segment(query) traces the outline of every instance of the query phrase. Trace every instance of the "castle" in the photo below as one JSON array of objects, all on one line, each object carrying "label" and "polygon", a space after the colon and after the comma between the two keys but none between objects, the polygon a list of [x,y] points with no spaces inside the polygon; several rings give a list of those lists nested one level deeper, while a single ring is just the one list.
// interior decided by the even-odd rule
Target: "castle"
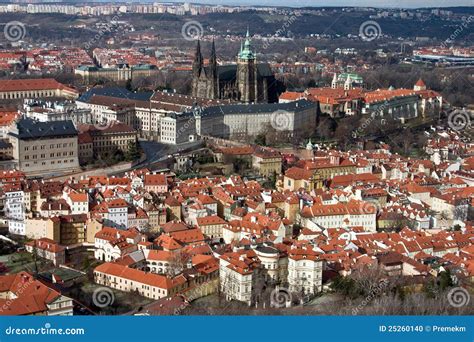
[{"label": "castle", "polygon": [[255,54],[252,50],[251,42],[248,30],[245,41],[241,46],[240,52],[237,57],[237,64],[231,65],[218,66],[214,41],[212,43],[211,54],[208,65],[204,67],[204,61],[201,51],[200,42],[198,41],[195,57],[192,69],[193,76],[192,85],[192,95],[196,97],[214,99],[228,99],[244,103],[273,103],[278,102],[278,96],[285,89],[281,82],[276,80],[274,75],[267,63],[257,63]]}]

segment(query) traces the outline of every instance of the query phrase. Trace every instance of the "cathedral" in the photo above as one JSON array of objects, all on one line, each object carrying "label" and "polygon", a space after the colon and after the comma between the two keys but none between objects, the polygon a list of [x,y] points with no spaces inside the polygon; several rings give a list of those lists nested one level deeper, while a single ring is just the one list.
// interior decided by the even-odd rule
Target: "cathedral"
[{"label": "cathedral", "polygon": [[208,65],[204,65],[199,40],[198,43],[192,69],[193,76],[192,83],[192,95],[196,97],[215,99],[227,99],[244,103],[273,103],[278,102],[278,95],[285,90],[282,83],[276,79],[269,66],[268,63],[257,63],[255,54],[252,50],[252,46],[248,30],[245,41],[241,46],[240,52],[237,57],[237,64],[221,66],[217,65],[217,59],[214,41],[213,41]]}]

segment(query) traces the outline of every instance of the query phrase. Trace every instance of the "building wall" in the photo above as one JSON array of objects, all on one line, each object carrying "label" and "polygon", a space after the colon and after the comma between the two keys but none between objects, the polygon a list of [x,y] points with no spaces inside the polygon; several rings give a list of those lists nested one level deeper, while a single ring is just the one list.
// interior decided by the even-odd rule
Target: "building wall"
[{"label": "building wall", "polygon": [[41,90],[33,90],[11,91],[0,91],[0,100],[24,99],[27,98],[38,98],[59,97],[63,97],[71,99],[77,98],[77,93],[65,90],[59,89],[43,89]]},{"label": "building wall", "polygon": [[12,136],[9,137],[14,149],[14,158],[18,160],[19,166],[21,170],[29,175],[41,175],[47,172],[55,172],[74,171],[79,169],[78,148],[78,141],[77,136],[66,136],[54,138],[27,140],[22,140]]},{"label": "building wall", "polygon": [[290,291],[299,293],[304,291],[305,295],[309,293],[313,294],[322,291],[322,261],[316,261],[308,259],[296,260],[289,257],[288,270],[288,280]]}]

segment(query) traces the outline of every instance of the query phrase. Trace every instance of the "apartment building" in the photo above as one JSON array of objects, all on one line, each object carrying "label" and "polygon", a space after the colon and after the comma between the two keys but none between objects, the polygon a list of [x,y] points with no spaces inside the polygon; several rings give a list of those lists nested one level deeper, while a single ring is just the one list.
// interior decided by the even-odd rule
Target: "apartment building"
[{"label": "apartment building", "polygon": [[29,118],[21,118],[13,126],[9,133],[9,139],[13,147],[13,156],[18,162],[19,168],[29,176],[52,174],[59,174],[67,172],[73,172],[79,170],[78,149],[78,133],[74,125],[71,121],[39,122]]},{"label": "apartment building", "polygon": [[323,260],[320,258],[323,253],[316,252],[309,243],[304,243],[300,245],[296,244],[292,245],[288,253],[288,279],[289,289],[291,292],[307,294],[314,294],[322,291],[322,280]]},{"label": "apartment building", "polygon": [[117,121],[112,121],[104,126],[96,125],[80,125],[78,130],[82,133],[88,133],[92,139],[93,152],[95,156],[101,156],[105,157],[118,150],[126,153],[129,149],[130,145],[137,142],[137,131],[128,125]]},{"label": "apartment building", "polygon": [[246,254],[245,251],[241,250],[242,251],[227,253],[221,256],[219,262],[219,273],[221,290],[228,300],[235,300],[244,302],[251,305],[255,298],[253,289],[257,280],[260,264],[258,258]]}]

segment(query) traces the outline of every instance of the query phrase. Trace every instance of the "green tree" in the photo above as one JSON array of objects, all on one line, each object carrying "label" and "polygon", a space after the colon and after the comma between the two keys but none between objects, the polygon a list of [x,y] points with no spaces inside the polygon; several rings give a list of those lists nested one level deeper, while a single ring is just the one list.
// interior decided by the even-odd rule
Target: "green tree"
[{"label": "green tree", "polygon": [[448,270],[445,271],[441,272],[440,273],[438,277],[438,285],[441,291],[443,291],[450,287],[454,286],[450,271]]},{"label": "green tree", "polygon": [[266,135],[263,133],[261,133],[257,135],[255,139],[255,144],[262,146],[266,146]]},{"label": "green tree", "polygon": [[140,158],[140,152],[138,148],[137,143],[136,141],[132,141],[128,143],[128,149],[126,154],[126,158],[128,161],[132,161],[136,160]]}]

